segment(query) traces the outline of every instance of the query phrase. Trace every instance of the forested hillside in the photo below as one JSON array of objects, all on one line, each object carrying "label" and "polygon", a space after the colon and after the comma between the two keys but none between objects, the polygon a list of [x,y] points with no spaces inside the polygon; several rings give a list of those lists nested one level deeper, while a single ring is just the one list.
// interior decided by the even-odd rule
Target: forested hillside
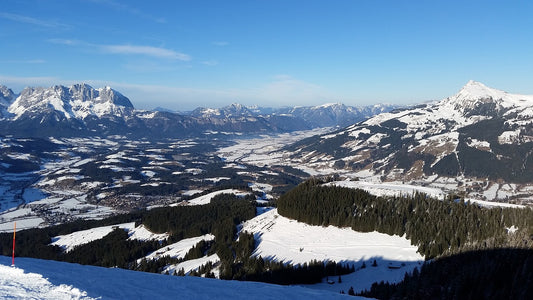
[{"label": "forested hillside", "polygon": [[423,194],[415,194],[409,197],[376,197],[362,190],[323,185],[324,182],[318,179],[310,179],[284,195],[278,201],[278,212],[284,216],[315,225],[333,225],[341,227],[350,227],[354,230],[364,232],[376,231],[389,234],[406,235],[428,259],[469,250],[489,249],[504,247],[533,247],[533,211],[528,208],[523,209],[505,208],[486,208],[467,203],[452,196],[443,201],[430,198]]},{"label": "forested hillside", "polygon": [[398,284],[375,283],[369,291],[361,293],[361,296],[384,299],[532,299],[533,290],[533,211],[529,208],[485,208],[474,204],[470,204],[451,196],[443,201],[430,198],[423,194],[415,194],[410,197],[377,197],[360,190],[330,186],[323,186],[324,182],[317,179],[312,179],[303,183],[280,198],[278,202],[278,213],[314,225],[348,226],[357,231],[377,231],[390,234],[406,235],[411,241],[428,260],[421,268],[405,274],[404,280]]},{"label": "forested hillside", "polygon": [[[238,197],[232,194],[220,194],[211,199],[209,204],[193,206],[161,207],[146,211],[140,211],[108,218],[97,221],[79,221],[46,228],[25,230],[18,232],[16,242],[17,256],[22,256],[58,260],[90,265],[122,268],[148,272],[162,273],[166,267],[186,261],[216,254],[221,261],[215,264],[209,262],[187,274],[195,276],[215,277],[213,270],[217,268],[220,279],[227,279],[261,281],[279,284],[305,284],[321,282],[322,277],[346,274],[354,271],[354,266],[335,262],[311,261],[302,265],[298,265],[252,256],[256,243],[254,235],[246,232],[238,232],[238,225],[256,215],[255,196]],[[147,240],[143,241],[129,239],[127,231],[117,226],[108,234],[99,239],[74,247],[70,252],[51,244],[53,237],[102,226],[117,225],[126,222],[134,222],[138,225],[143,225],[153,233],[168,233],[168,238],[164,240]],[[169,245],[187,238],[200,236],[209,233],[215,236],[214,241],[200,241],[186,253],[183,258],[175,258],[164,256],[154,259],[146,259],[147,254],[165,250]],[[11,255],[12,245],[12,234],[6,233],[0,235],[1,255]],[[186,272],[181,269],[168,275],[185,276]]]}]

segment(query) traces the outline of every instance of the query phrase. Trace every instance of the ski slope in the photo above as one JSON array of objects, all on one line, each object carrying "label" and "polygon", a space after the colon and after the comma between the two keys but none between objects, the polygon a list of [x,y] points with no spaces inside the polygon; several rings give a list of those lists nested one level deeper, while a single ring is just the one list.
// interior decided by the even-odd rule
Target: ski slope
[{"label": "ski slope", "polygon": [[338,291],[332,292],[296,286],[283,286],[252,282],[228,281],[195,277],[181,277],[132,271],[115,268],[106,268],[27,258],[16,258],[16,267],[10,267],[11,257],[0,256],[0,299],[7,299],[230,299],[234,300],[247,299],[358,299],[345,295],[341,295]]}]

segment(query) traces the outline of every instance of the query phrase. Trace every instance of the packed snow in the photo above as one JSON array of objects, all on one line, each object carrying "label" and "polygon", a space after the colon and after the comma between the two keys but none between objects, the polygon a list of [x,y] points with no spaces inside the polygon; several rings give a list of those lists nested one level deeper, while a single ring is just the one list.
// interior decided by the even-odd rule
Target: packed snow
[{"label": "packed snow", "polygon": [[[87,292],[78,289],[70,285],[62,284],[56,285],[51,283],[48,279],[37,273],[28,273],[21,269],[0,264],[0,297],[4,299],[96,299],[87,296]],[[5,263],[5,258],[3,259],[2,263]]]},{"label": "packed snow", "polygon": [[281,286],[255,282],[227,281],[195,277],[181,277],[133,271],[116,268],[106,268],[26,258],[16,258],[16,267],[10,267],[11,257],[0,256],[0,298],[13,299],[126,299],[228,299],[236,300],[241,299],[245,300],[252,299],[355,299],[348,296],[339,294],[339,291],[332,292],[296,286]]}]

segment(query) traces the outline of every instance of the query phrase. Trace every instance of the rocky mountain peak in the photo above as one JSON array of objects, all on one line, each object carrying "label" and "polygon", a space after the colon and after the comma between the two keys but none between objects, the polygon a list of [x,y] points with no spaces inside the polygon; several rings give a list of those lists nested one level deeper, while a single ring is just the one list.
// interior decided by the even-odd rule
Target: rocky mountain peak
[{"label": "rocky mountain peak", "polygon": [[456,94],[443,100],[442,104],[446,106],[451,106],[456,111],[460,112],[463,116],[467,117],[475,115],[493,116],[502,112],[503,109],[512,105],[513,99],[510,94],[500,90],[488,87],[482,83],[472,80],[471,80]]},{"label": "rocky mountain peak", "polygon": [[15,95],[12,90],[6,87],[7,86],[0,85],[0,106],[7,106],[13,102],[15,98]]},{"label": "rocky mountain peak", "polygon": [[[123,95],[119,92],[113,89],[108,86],[105,87],[97,90],[99,94],[100,99],[99,100],[102,102],[109,102],[116,105],[123,106],[127,108],[134,108],[133,104],[130,101],[127,97]],[[95,100],[97,100],[98,103],[98,99]]]},{"label": "rocky mountain peak", "polygon": [[14,102],[9,105],[8,111],[16,115],[16,118],[26,115],[38,115],[47,112],[51,113],[58,112],[66,118],[83,119],[91,115],[99,117],[106,115],[122,116],[129,111],[134,109],[132,104],[129,99],[118,92],[108,87],[99,89],[95,89],[84,83],[68,86],[56,85],[49,88],[35,87],[29,87],[24,89]]},{"label": "rocky mountain peak", "polygon": [[476,81],[470,80],[454,97],[458,100],[469,101],[467,100],[489,99],[496,100],[500,99],[504,99],[508,95],[506,92],[488,87],[482,83]]}]

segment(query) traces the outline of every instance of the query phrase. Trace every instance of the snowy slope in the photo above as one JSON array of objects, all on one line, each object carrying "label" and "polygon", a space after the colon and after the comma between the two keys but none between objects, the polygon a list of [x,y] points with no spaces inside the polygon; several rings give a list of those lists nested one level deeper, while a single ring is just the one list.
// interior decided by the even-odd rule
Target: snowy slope
[{"label": "snowy slope", "polygon": [[126,223],[118,225],[100,227],[74,232],[70,234],[53,237],[51,245],[58,246],[62,248],[67,252],[73,250],[76,246],[85,244],[102,238],[113,231],[114,228],[121,228],[127,230],[134,229],[134,222],[130,223]]},{"label": "snowy slope", "polygon": [[153,299],[287,299],[358,299],[334,292],[323,291],[294,286],[282,286],[251,282],[227,281],[194,277],[179,277],[164,275],[131,271],[114,268],[105,268],[26,258],[16,258],[16,268],[9,267],[12,258],[0,256],[0,298],[53,299]]},{"label": "snowy slope", "polygon": [[63,248],[66,252],[70,251],[76,247],[102,238],[112,232],[116,228],[120,228],[126,230],[128,233],[130,240],[139,240],[143,241],[152,240],[165,240],[168,238],[168,234],[156,234],[151,232],[142,225],[135,227],[135,222],[125,223],[116,225],[97,227],[85,230],[79,231],[64,235],[53,237],[51,245],[55,245]]},{"label": "snowy slope", "polygon": [[435,188],[425,187],[406,184],[396,183],[377,183],[361,181],[351,181],[348,180],[344,181],[334,181],[325,185],[328,185],[351,188],[358,189],[362,189],[374,195],[379,196],[412,196],[415,192],[424,193],[431,197],[439,199],[443,199],[446,195],[441,189]]},{"label": "snowy slope", "polygon": [[[250,151],[246,152],[242,144],[233,146],[234,154],[224,156],[236,163],[243,162],[259,165],[267,164],[271,165],[278,164],[289,165],[313,175],[328,175],[334,173],[366,182],[403,184],[440,189],[446,194],[462,192],[469,198],[485,201],[498,201],[519,204],[533,202],[530,191],[533,187],[533,165],[529,158],[533,151],[533,95],[518,95],[491,88],[475,81],[470,81],[454,95],[439,101],[379,114],[363,122],[354,124],[338,131],[312,137],[276,151],[269,151],[268,156]],[[222,149],[226,152],[231,149]]]},{"label": "snowy slope", "polygon": [[[369,288],[373,282],[385,280],[392,282],[400,281],[405,273],[412,271],[414,267],[419,267],[424,258],[417,251],[417,247],[411,245],[409,240],[402,237],[383,234],[376,232],[362,233],[345,228],[313,226],[283,217],[278,214],[276,209],[271,209],[244,223],[241,230],[253,233],[256,240],[256,249],[252,255],[268,259],[296,264],[308,263],[313,260],[326,261],[334,261],[354,266],[358,270],[354,273],[343,276],[343,283],[325,283],[313,285],[312,289],[323,289],[337,292],[341,290],[348,291],[351,286],[357,291]],[[63,247],[67,251],[77,246],[103,237],[110,232],[115,226],[103,226],[53,238],[54,244]],[[201,240],[210,241],[214,239],[213,235],[208,234],[202,236],[185,239],[163,247],[146,256],[145,259],[151,260],[166,256],[174,258],[183,258],[186,253]],[[166,266],[161,273],[173,274],[183,269],[186,274],[209,262],[216,265],[221,259],[215,254]],[[166,235],[155,235],[142,226],[134,228],[133,222],[115,225],[129,232],[130,237],[144,240],[153,239],[164,239]],[[375,259],[379,263],[377,267],[370,267]],[[217,278],[219,270],[216,266],[213,271]],[[368,267],[361,270],[363,263]]]},{"label": "snowy slope", "polygon": [[215,239],[214,235],[208,234],[197,237],[183,239],[175,243],[166,246],[160,249],[149,254],[145,258],[149,260],[157,259],[164,256],[168,256],[172,258],[184,258],[188,251],[201,241],[211,241]]},{"label": "snowy slope", "polygon": [[[253,255],[268,259],[296,264],[300,264],[316,260],[341,262],[353,265],[359,269],[365,261],[367,268],[359,270],[354,273],[343,276],[343,283],[313,285],[314,289],[343,290],[348,291],[351,285],[357,292],[369,288],[373,282],[382,280],[392,282],[402,281],[405,272],[410,272],[424,260],[423,256],[417,253],[417,247],[412,245],[408,239],[398,236],[392,236],[376,232],[362,233],[346,228],[313,226],[286,218],[278,214],[275,208],[244,223],[242,231],[246,231],[254,234],[257,245]],[[370,267],[375,259],[378,263],[378,267]]]},{"label": "snowy slope", "polygon": [[[235,189],[227,189],[223,190],[217,191],[201,196],[197,197],[193,199],[187,201],[187,205],[202,205],[209,204],[212,198],[213,198],[218,195],[223,194],[234,194],[237,196],[241,197],[249,194],[249,192],[245,192]],[[174,204],[176,205],[170,205],[172,206],[176,206],[179,204]]]},{"label": "snowy slope", "polygon": [[391,236],[377,232],[365,233],[357,232],[347,228],[313,226],[286,218],[278,214],[276,208],[244,223],[242,230],[253,233],[257,236],[259,243],[254,253],[255,256],[270,257],[276,260],[293,263],[304,263],[312,260],[349,261],[365,261],[377,256],[383,259],[406,262],[423,260],[422,256],[417,253],[417,247],[411,245],[409,240],[398,236]]}]

